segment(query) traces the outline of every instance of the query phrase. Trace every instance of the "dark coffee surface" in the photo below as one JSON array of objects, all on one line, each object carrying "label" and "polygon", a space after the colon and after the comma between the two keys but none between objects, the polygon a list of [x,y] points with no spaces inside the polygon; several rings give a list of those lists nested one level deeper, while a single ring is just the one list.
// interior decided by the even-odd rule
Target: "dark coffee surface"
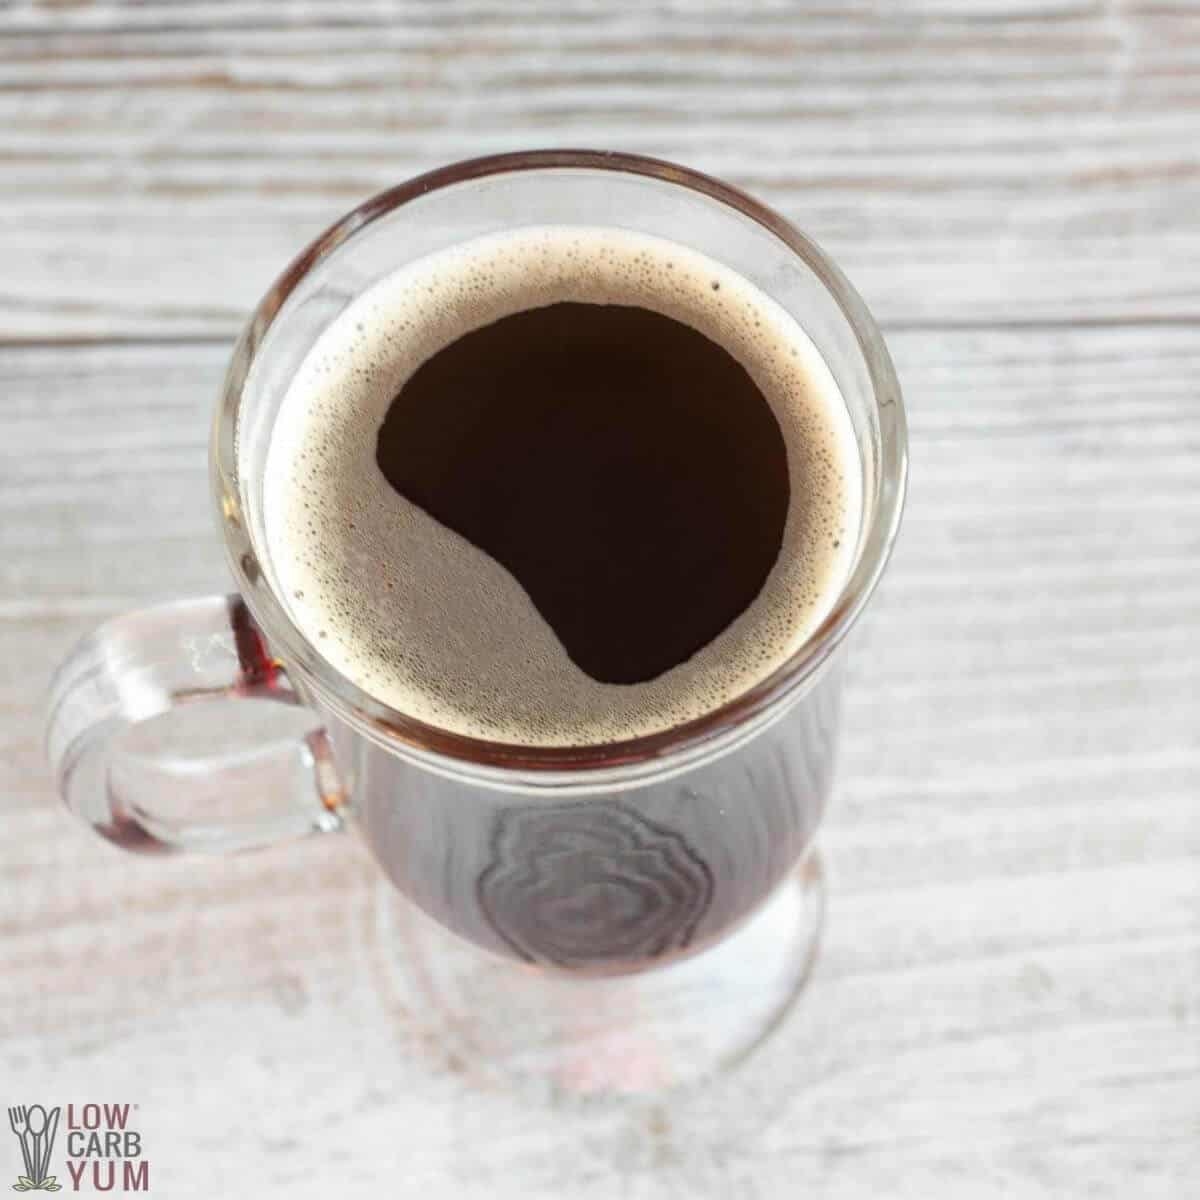
[{"label": "dark coffee surface", "polygon": [[577,666],[599,682],[627,684],[649,680],[686,660],[724,630],[756,598],[779,553],[790,501],[785,441],[771,407],[745,369],[723,348],[686,324],[638,307],[564,302],[516,313],[460,337],[425,362],[402,387],[379,430],[375,459],[386,480],[402,495],[501,563],[518,580]]}]

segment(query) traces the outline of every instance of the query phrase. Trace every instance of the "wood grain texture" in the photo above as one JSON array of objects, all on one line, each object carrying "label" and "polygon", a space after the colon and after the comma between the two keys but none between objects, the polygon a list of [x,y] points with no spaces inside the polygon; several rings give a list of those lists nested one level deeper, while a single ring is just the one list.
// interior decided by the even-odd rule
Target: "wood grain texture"
[{"label": "wood grain texture", "polygon": [[371,917],[378,877],[352,836],[226,861],[131,861],[93,839],[57,809],[41,759],[38,695],[70,641],[104,616],[160,597],[226,586],[208,510],[204,438],[226,348],[184,344],[0,350],[4,524],[0,562],[0,785],[7,802],[0,946],[0,1077],[5,1095],[136,1099],[161,1193],[176,1198],[245,1191],[250,1170],[255,1195],[641,1196],[1186,1198],[1200,1183],[1200,660],[1198,339],[1188,326],[1114,329],[898,332],[890,339],[910,405],[915,475],[904,540],[853,654],[837,802],[823,840],[833,884],[829,935],[810,993],[774,1042],[735,1079],[701,1096],[602,1107],[556,1104],[483,1086],[421,1033],[420,1015],[396,1010],[381,982]]},{"label": "wood grain texture", "polygon": [[[1200,107],[1200,4],[1147,0],[907,0],[610,3],[594,0],[24,2],[0,6],[0,799],[0,1103],[137,1101],[156,1195],[505,1197],[982,1200],[1186,1200],[1200,1193]],[[363,196],[416,171],[472,154],[550,143],[610,146],[678,158],[751,188],[814,234],[845,267],[888,329],[911,415],[913,481],[903,540],[852,656],[836,806],[822,838],[833,890],[827,939],[810,991],[764,1052],[708,1093],[610,1105],[571,1104],[485,1086],[388,993],[372,914],[382,885],[356,838],[327,838],[236,860],[141,861],[119,854],[70,821],[55,801],[41,753],[42,698],[54,663],[94,623],[133,605],[228,587],[206,494],[207,425],[234,329],[299,245]],[[0,1129],[0,1182],[19,1159]]]},{"label": "wood grain texture", "polygon": [[416,172],[460,157],[538,145],[589,145],[674,157],[743,185],[776,205],[831,250],[886,324],[1200,318],[1200,9],[1194,4],[921,0],[913,3],[673,2],[418,0],[396,3],[149,2],[19,5],[0,14],[0,333],[10,338],[227,335],[299,246],[360,199]]}]

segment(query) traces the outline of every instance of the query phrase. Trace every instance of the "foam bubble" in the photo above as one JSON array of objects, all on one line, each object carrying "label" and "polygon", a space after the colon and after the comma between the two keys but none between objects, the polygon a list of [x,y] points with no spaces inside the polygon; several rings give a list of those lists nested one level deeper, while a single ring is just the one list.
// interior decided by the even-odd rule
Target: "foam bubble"
[{"label": "foam bubble", "polygon": [[[799,648],[828,612],[852,564],[861,513],[861,465],[848,412],[831,373],[808,336],[780,306],[734,271],[680,244],[615,228],[532,227],[469,242],[415,262],[380,281],[349,305],[322,335],[295,375],[279,411],[267,455],[263,507],[269,557],[290,614],[333,667],[381,701],[425,722],[465,735],[528,745],[599,744],[656,732],[707,713],[754,685]],[[628,685],[599,683],[576,667],[516,579],[491,557],[395,493],[374,462],[377,432],[396,393],[419,366],[458,336],[518,311],[561,301],[635,304],[684,322],[726,348],[746,368],[774,410],[787,446],[791,500],[779,557],[758,597],[731,625],[690,659],[651,681]]]}]

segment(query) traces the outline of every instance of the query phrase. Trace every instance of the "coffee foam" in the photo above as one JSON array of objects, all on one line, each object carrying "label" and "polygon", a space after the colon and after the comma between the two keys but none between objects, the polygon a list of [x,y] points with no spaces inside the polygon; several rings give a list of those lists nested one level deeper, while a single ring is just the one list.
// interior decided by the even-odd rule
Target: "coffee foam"
[{"label": "coffee foam", "polygon": [[[808,336],[778,304],[729,268],[674,242],[616,229],[553,226],[522,229],[469,242],[424,258],[381,280],[348,306],[319,338],[290,385],[271,433],[264,483],[264,519],[269,557],[290,615],[332,666],[378,700],[417,719],[459,734],[529,746],[601,744],[657,732],[710,712],[760,681],[801,646],[831,608],[852,564],[860,524],[862,476],[852,425],[834,378]],[[461,335],[516,312],[561,301],[638,305],[684,322],[726,348],[747,370],[775,412],[787,449],[791,497],[779,558],[756,599],[730,626],[687,661],[643,684],[601,684],[577,668],[516,579],[494,559],[396,493],[374,461],[378,429],[401,386],[423,362]]]}]

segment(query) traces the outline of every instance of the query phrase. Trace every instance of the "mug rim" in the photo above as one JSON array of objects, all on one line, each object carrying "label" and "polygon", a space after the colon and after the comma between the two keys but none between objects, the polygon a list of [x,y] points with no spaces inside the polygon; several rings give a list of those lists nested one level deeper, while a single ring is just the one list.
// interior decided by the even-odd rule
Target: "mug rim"
[{"label": "mug rim", "polygon": [[[670,161],[614,151],[543,149],[477,157],[434,169],[370,197],[324,230],[293,259],[256,306],[235,346],[215,415],[211,448],[213,488],[227,557],[243,598],[284,668],[301,680],[325,706],[371,740],[397,753],[411,752],[428,765],[536,774],[549,784],[551,773],[578,780],[579,773],[638,767],[655,770],[689,760],[731,740],[741,740],[817,676],[861,614],[884,571],[898,532],[907,484],[907,430],[899,383],[881,333],[865,304],[838,267],[814,241],[766,205],[730,184]],[[575,746],[534,746],[492,741],[439,728],[383,703],[334,668],[296,625],[267,579],[242,510],[237,444],[243,389],[263,340],[289,297],[311,271],[363,228],[417,199],[441,189],[492,176],[542,170],[608,171],[644,177],[699,193],[757,222],[807,265],[836,302],[856,337],[869,374],[879,427],[879,487],[861,553],[826,616],[800,647],[762,680],[710,712],[664,730],[619,741]]]}]

